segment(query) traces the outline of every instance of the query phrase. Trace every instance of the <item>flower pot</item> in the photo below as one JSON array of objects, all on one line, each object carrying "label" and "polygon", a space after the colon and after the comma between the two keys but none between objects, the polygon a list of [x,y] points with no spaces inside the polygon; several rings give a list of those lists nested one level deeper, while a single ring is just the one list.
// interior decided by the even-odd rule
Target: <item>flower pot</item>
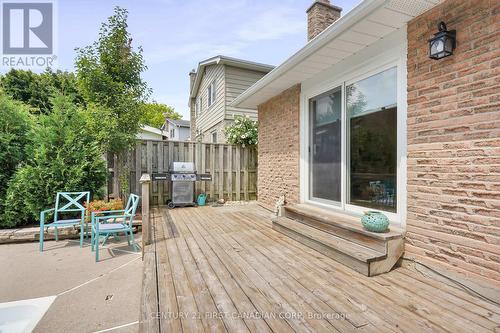
[{"label": "flower pot", "polygon": [[364,228],[369,231],[374,232],[382,233],[388,231],[389,221],[388,217],[382,213],[377,211],[367,211],[361,218],[361,222]]}]

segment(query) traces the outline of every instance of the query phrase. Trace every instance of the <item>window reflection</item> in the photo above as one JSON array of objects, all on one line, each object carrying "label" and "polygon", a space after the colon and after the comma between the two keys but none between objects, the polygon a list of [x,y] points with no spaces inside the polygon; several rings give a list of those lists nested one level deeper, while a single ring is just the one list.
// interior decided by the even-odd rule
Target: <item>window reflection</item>
[{"label": "window reflection", "polygon": [[311,175],[311,193],[312,197],[339,202],[341,201],[341,109],[342,105],[341,100],[341,87],[312,99],[311,100]]},{"label": "window reflection", "polygon": [[397,140],[397,89],[396,84],[397,78],[396,68],[392,68],[350,85],[346,87],[347,113],[349,120],[349,192],[348,203],[365,207],[395,212],[397,204],[396,200]]}]

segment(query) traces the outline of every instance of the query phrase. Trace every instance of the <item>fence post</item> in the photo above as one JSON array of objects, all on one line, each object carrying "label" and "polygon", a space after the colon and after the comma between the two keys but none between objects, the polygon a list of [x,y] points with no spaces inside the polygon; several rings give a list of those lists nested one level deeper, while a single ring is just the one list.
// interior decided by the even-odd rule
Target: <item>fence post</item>
[{"label": "fence post", "polygon": [[152,226],[150,222],[150,208],[149,204],[150,188],[151,180],[150,175],[146,173],[147,174],[142,174],[140,181],[141,185],[141,200],[142,204],[141,208],[142,220],[142,238],[143,246],[142,245],[143,252],[144,256],[144,250],[145,246],[151,244],[152,240]]}]

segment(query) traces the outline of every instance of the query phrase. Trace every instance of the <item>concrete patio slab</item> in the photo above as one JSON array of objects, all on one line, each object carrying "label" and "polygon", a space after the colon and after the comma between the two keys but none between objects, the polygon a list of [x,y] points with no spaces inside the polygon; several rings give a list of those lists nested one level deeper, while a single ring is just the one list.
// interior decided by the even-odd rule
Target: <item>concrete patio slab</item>
[{"label": "concrete patio slab", "polygon": [[[86,242],[83,248],[79,248],[79,242],[75,240],[50,241],[46,242],[44,252],[39,252],[37,243],[8,244],[0,245],[0,267],[6,268],[0,275],[0,302],[9,302],[51,296],[58,296],[36,327],[35,332],[93,332],[118,327],[114,332],[124,332],[137,331],[138,325],[133,323],[138,320],[142,272],[141,252],[134,252],[132,247],[128,245],[124,237],[119,240],[110,239],[106,245],[100,252],[101,261],[96,264],[94,254],[90,249],[90,244]],[[140,246],[140,233],[135,239]]]},{"label": "concrete patio slab", "polygon": [[[139,310],[142,262],[139,257],[122,267],[104,275],[98,279],[79,288],[58,296],[36,328],[33,332],[94,332],[139,321]],[[137,330],[139,324],[122,329]]]}]

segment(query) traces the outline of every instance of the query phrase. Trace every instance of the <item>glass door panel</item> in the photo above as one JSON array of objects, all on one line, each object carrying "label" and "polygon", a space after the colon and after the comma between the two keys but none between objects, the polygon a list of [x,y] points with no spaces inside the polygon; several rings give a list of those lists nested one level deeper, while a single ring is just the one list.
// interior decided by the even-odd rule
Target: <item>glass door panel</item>
[{"label": "glass door panel", "polygon": [[387,70],[362,80],[346,86],[346,101],[349,135],[348,140],[349,156],[348,197],[347,203],[359,206],[391,212],[396,212],[397,146],[397,68],[391,68]]},{"label": "glass door panel", "polygon": [[341,87],[318,96],[310,100],[310,193],[311,197],[340,203],[341,199],[341,130],[342,98]]}]

